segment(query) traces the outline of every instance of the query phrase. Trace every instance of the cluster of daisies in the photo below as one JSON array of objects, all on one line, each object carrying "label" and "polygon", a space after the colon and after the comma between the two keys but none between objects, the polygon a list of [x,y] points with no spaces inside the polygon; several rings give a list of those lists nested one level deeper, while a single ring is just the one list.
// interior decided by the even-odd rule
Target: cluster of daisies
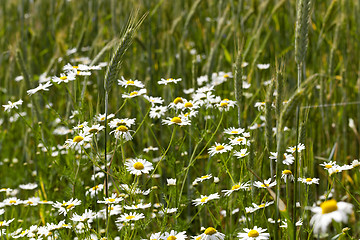
[{"label": "cluster of daisies", "polygon": [[[27,237],[33,239],[59,238],[61,229],[72,229],[77,234],[83,234],[93,227],[92,225],[95,219],[105,220],[108,216],[116,218],[114,221],[119,232],[125,227],[135,228],[136,222],[146,220],[148,215],[154,218],[179,212],[177,208],[170,208],[167,204],[153,203],[147,197],[154,188],[146,189],[141,189],[135,184],[130,185],[123,183],[116,186],[118,194],[114,193],[104,198],[104,190],[105,166],[94,165],[94,172],[90,178],[95,184],[91,187],[87,187],[86,196],[96,200],[96,204],[102,209],[95,211],[87,208],[80,214],[75,211],[83,204],[81,200],[75,198],[65,201],[57,202],[42,200],[38,197],[30,197],[25,200],[18,199],[16,195],[19,191],[7,188],[0,189],[7,197],[0,204],[0,215],[6,215],[6,207],[49,205],[55,210],[54,216],[66,218],[61,220],[57,223],[47,223],[42,226],[33,225],[26,229],[19,228],[9,234],[6,229],[14,222],[14,218],[0,221],[0,236],[10,236],[14,238]],[[149,104],[149,118],[154,119],[160,118],[163,125],[175,125],[182,126],[191,125],[191,120],[198,115],[202,108],[223,112],[228,112],[237,102],[215,95],[215,87],[234,77],[231,72],[220,72],[212,74],[210,78],[206,75],[197,78],[198,89],[189,88],[182,91],[187,97],[177,97],[167,104],[161,97],[149,96],[144,84],[140,81],[131,79],[127,80],[122,76],[118,81],[118,85],[124,88],[126,92],[121,95],[125,102],[136,97],[143,97]],[[65,120],[55,119],[54,124],[55,128],[53,132],[56,135],[74,135],[62,145],[49,147],[42,143],[37,146],[44,152],[48,152],[53,157],[66,154],[70,151],[74,151],[86,158],[82,153],[88,149],[91,149],[106,127],[110,128],[109,134],[114,137],[117,143],[124,143],[133,139],[136,132],[135,126],[136,118],[116,118],[115,114],[98,114],[88,122],[76,123],[75,119],[79,112],[75,110],[69,118],[67,126],[59,125]],[[329,195],[310,209],[314,214],[310,222],[314,227],[314,234],[320,234],[326,231],[332,220],[346,223],[353,210],[353,206],[345,202],[338,202]],[[227,142],[220,143],[216,142],[208,150],[210,157],[219,156],[235,157],[242,160],[249,154],[248,149],[250,145],[250,132],[246,132],[244,128],[229,127],[221,134],[227,136]],[[68,64],[63,67],[64,73],[50,78],[45,75],[40,76],[38,87],[26,91],[30,96],[40,91],[48,91],[53,84],[68,83],[74,81],[80,76],[90,76],[92,71],[101,69],[106,63],[95,66],[83,64],[74,65]],[[147,174],[150,179],[159,177],[153,163],[163,158],[152,158],[152,162],[146,159],[137,157],[124,159],[124,166],[128,174],[135,175],[134,179]],[[229,173],[233,183],[229,188],[220,190],[224,197],[229,197],[237,192],[248,191],[253,187],[258,188],[260,192],[278,185],[275,176],[261,181],[248,182],[234,181]],[[239,239],[269,239],[270,235],[267,230],[257,226],[250,228],[245,228],[237,235]],[[154,233],[149,236],[151,240],[179,240],[188,238],[185,231],[178,232],[172,229],[170,232],[160,232]],[[274,205],[274,201],[267,201],[263,200],[245,207],[243,216],[239,218],[239,222],[249,222],[247,215]],[[301,143],[296,146],[289,147],[283,155],[282,165],[291,168],[295,160],[295,153],[301,153],[306,147]],[[340,166],[333,161],[321,164],[330,175],[360,166],[359,160],[355,160],[349,165]],[[223,240],[226,236],[212,227],[202,229],[203,233],[190,238],[197,240]],[[217,191],[191,200],[192,205],[196,207],[214,203],[222,197]],[[5,111],[10,113],[11,109],[15,109],[19,117],[26,115],[17,111],[24,101],[20,100],[3,105]],[[166,88],[183,80],[180,78],[162,78],[158,83]],[[214,183],[219,183],[220,179],[208,174],[197,178],[192,182],[193,186],[213,178]],[[294,177],[290,169],[283,169],[281,178],[285,182],[294,181]],[[319,184],[319,178],[299,177],[298,181],[308,185]],[[261,123],[257,123],[249,127],[249,131],[265,126],[265,118],[260,116]],[[37,184],[19,185],[19,189],[30,190],[37,188]],[[167,187],[177,186],[177,178],[167,178]],[[159,151],[157,147],[149,146],[143,150],[146,155],[151,151]],[[277,161],[278,152],[271,152],[270,161]],[[260,111],[264,109],[264,101],[254,104]],[[251,86],[244,77],[243,89],[247,89]],[[269,65],[258,65],[258,69],[267,69]],[[237,208],[232,210],[232,214],[238,213],[241,209]],[[302,219],[298,219],[296,226],[302,226]],[[219,214],[226,216],[226,210],[220,210]],[[91,239],[97,239],[98,235],[90,234]],[[281,227],[287,227],[287,223],[283,220]],[[146,209],[152,209],[151,214],[147,214]],[[45,107],[52,108],[52,104],[48,103]],[[269,223],[276,223],[271,218]],[[76,126],[68,128],[71,123]],[[112,160],[112,155],[106,157]]]}]

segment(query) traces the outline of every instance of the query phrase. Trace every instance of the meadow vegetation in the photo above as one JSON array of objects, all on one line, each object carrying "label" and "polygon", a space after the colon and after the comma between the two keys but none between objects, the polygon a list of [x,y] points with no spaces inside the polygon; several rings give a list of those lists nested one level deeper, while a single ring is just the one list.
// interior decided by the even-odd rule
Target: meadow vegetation
[{"label": "meadow vegetation", "polygon": [[260,0],[176,0],[131,0],[127,1],[105,0],[1,0],[0,5],[0,152],[0,239],[149,239],[153,240],[294,239],[360,239],[360,164],[358,160],[360,149],[360,2],[341,0],[310,1]]}]

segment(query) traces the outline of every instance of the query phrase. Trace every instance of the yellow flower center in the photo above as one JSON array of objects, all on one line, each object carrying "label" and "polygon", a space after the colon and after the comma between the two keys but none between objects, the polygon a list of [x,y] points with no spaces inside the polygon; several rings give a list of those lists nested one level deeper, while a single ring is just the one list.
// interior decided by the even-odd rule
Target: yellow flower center
[{"label": "yellow flower center", "polygon": [[2,221],[0,221],[0,226],[2,226],[4,222]]},{"label": "yellow flower center", "polygon": [[77,71],[77,75],[78,75],[82,72],[79,71]]},{"label": "yellow flower center", "polygon": [[333,165],[327,164],[326,163],[325,168],[329,169],[333,167],[331,166]]},{"label": "yellow flower center", "polygon": [[67,78],[67,76],[61,76],[60,79],[62,80],[66,80]]},{"label": "yellow flower center", "polygon": [[306,178],[306,182],[312,182],[312,178]]},{"label": "yellow flower center", "polygon": [[201,179],[205,179],[209,177],[208,175],[204,175],[206,176],[202,176]]},{"label": "yellow flower center", "polygon": [[30,201],[28,201],[28,202],[26,203],[30,205],[34,203]]},{"label": "yellow flower center", "polygon": [[235,185],[230,189],[232,190],[236,190],[240,188],[240,185]]},{"label": "yellow flower center", "polygon": [[144,169],[144,167],[143,163],[139,162],[136,162],[133,166],[136,170],[140,170]]},{"label": "yellow flower center", "polygon": [[135,91],[133,92],[131,92],[130,95],[131,96],[137,95],[139,93]]},{"label": "yellow flower center", "polygon": [[173,102],[175,103],[173,104],[182,103],[183,103],[183,101],[181,97],[176,97],[178,98],[175,98]]},{"label": "yellow flower center", "polygon": [[95,186],[91,188],[93,189],[91,190],[95,190],[94,191],[98,189],[99,187],[98,186]]},{"label": "yellow flower center", "polygon": [[168,78],[167,81],[172,81],[174,79],[172,78]]},{"label": "yellow flower center", "polygon": [[228,103],[226,102],[221,102],[220,106],[223,107],[229,106],[228,105]]},{"label": "yellow flower center", "polygon": [[175,240],[178,239],[174,236],[170,236],[165,240]]},{"label": "yellow flower center", "polygon": [[73,66],[74,69],[78,69],[78,66]]},{"label": "yellow flower center", "polygon": [[244,140],[244,138],[238,138],[238,139],[236,140],[240,142]]},{"label": "yellow flower center", "polygon": [[293,173],[289,170],[285,170],[282,172],[284,175],[288,175]]},{"label": "yellow flower center", "polygon": [[126,219],[129,220],[134,219],[136,217],[134,216],[127,216]]},{"label": "yellow flower center", "polygon": [[127,85],[132,84],[134,84],[134,81],[130,80],[126,82]]},{"label": "yellow flower center", "polygon": [[105,119],[105,117],[103,117],[99,119],[101,120],[99,121],[104,121]]},{"label": "yellow flower center", "polygon": [[203,203],[207,201],[206,200],[209,198],[207,197],[205,197],[201,199],[202,204]]},{"label": "yellow flower center", "polygon": [[177,123],[178,124],[182,123],[182,121],[179,117],[176,117],[172,118],[171,122]]},{"label": "yellow flower center", "polygon": [[191,114],[189,113],[187,113],[183,116],[187,117]]},{"label": "yellow flower center", "polygon": [[75,136],[73,140],[73,142],[79,143],[79,142],[83,141],[84,138],[81,136]]},{"label": "yellow flower center", "polygon": [[320,204],[320,206],[322,209],[322,214],[325,214],[330,213],[337,210],[338,209],[337,205],[337,201],[333,199],[325,201],[324,202]]},{"label": "yellow flower center", "polygon": [[221,145],[217,145],[219,146],[216,146],[215,150],[218,151],[225,149],[223,148],[225,147]]},{"label": "yellow flower center", "polygon": [[109,202],[115,202],[115,199],[113,198],[108,199]]},{"label": "yellow flower center", "polygon": [[259,232],[253,229],[254,230],[250,230],[248,233],[248,237],[253,237],[254,238],[259,236]]},{"label": "yellow flower center", "polygon": [[69,209],[75,206],[73,205],[75,204],[70,204],[65,208]]},{"label": "yellow flower center", "polygon": [[269,184],[263,184],[260,186],[264,188],[269,187]]},{"label": "yellow flower center", "polygon": [[237,134],[239,132],[235,130],[230,132],[232,133],[230,134]]},{"label": "yellow flower center", "polygon": [[62,224],[62,227],[68,227],[68,225],[66,224]]},{"label": "yellow flower center", "polygon": [[227,74],[226,74],[222,77],[227,78],[230,76]]},{"label": "yellow flower center", "polygon": [[205,231],[204,233],[207,235],[212,235],[216,233],[218,231],[216,229],[212,227],[208,227]]},{"label": "yellow flower center", "polygon": [[12,204],[16,203],[16,200],[10,200],[9,203]]},{"label": "yellow flower center", "polygon": [[125,132],[129,131],[127,130],[129,129],[125,126],[121,125],[115,129],[118,131]]},{"label": "yellow flower center", "polygon": [[265,206],[265,204],[262,204],[257,206],[260,208],[264,208]]},{"label": "yellow flower center", "polygon": [[187,104],[186,102],[184,106],[187,108],[193,107],[193,104],[191,102],[187,102]]},{"label": "yellow flower center", "polygon": [[195,239],[196,240],[201,240],[201,236],[200,236]]}]

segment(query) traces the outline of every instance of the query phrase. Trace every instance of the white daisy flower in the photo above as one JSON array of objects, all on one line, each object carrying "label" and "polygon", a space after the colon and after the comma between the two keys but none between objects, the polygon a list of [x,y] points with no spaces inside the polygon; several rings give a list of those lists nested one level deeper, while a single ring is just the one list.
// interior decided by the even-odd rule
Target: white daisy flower
[{"label": "white daisy flower", "polygon": [[176,184],[177,179],[172,178],[168,178],[167,181],[167,186],[175,186]]},{"label": "white daisy flower", "polygon": [[[286,165],[290,165],[295,161],[295,157],[291,154],[285,153],[283,155],[283,159],[282,163]],[[270,152],[270,156],[271,155],[269,158],[276,161],[274,162],[277,162],[277,152]]]},{"label": "white daisy flower", "polygon": [[250,207],[245,207],[246,214],[247,213],[252,213],[260,209],[266,208],[267,207],[275,203],[273,202],[275,201],[269,201],[271,202],[260,203],[262,204],[258,205],[254,203],[251,204],[254,206]]},{"label": "white daisy flower", "polygon": [[[96,116],[95,119],[100,122],[106,121],[105,120],[105,114],[100,114]],[[113,114],[108,114],[107,119],[108,120],[116,116]]]},{"label": "white daisy flower", "polygon": [[168,117],[167,119],[163,119],[162,122],[163,125],[180,125],[178,126],[190,125],[191,123],[192,122],[188,119],[183,117],[178,116],[180,117],[174,117],[172,118]]},{"label": "white daisy flower", "polygon": [[45,91],[49,91],[49,89],[48,88],[53,85],[52,84],[49,80],[49,82],[47,82],[44,84],[40,83],[39,86],[33,89],[27,90],[27,94],[30,96],[41,90]]},{"label": "white daisy flower", "polygon": [[163,104],[164,100],[160,97],[155,97],[144,95],[144,98],[149,101],[152,105],[154,108],[155,104]]},{"label": "white daisy flower", "polygon": [[212,178],[212,174],[207,174],[209,175],[205,175],[195,179],[194,182],[197,182],[195,183],[199,182],[203,182],[205,180],[211,179]]},{"label": "white daisy flower", "polygon": [[267,229],[263,229],[260,227],[254,226],[253,229],[244,228],[243,230],[246,232],[242,233],[238,233],[239,240],[264,240],[269,239],[270,235],[269,233],[266,233]]},{"label": "white daisy flower", "polygon": [[121,197],[117,197],[117,194],[115,193],[113,193],[110,197],[106,198],[105,196],[103,201],[99,200],[98,199],[97,203],[112,204],[117,204],[122,201],[123,201],[123,198]]},{"label": "white daisy flower", "polygon": [[23,101],[21,98],[20,100],[19,100],[15,102],[8,101],[8,104],[6,105],[1,105],[4,107],[4,111],[10,112],[10,108],[11,109],[15,108],[18,109],[18,106],[21,105],[22,105]]},{"label": "white daisy flower", "polygon": [[152,108],[151,106],[150,112],[149,114],[150,118],[154,119],[155,118],[160,118],[165,115],[165,114],[167,111],[167,106],[153,106]]},{"label": "white daisy flower", "polygon": [[130,92],[132,93],[126,93],[122,94],[122,98],[132,98],[146,94],[147,90],[145,89],[139,89],[141,90]]},{"label": "white daisy flower", "polygon": [[334,199],[333,199],[322,202],[319,207],[315,207],[311,208],[311,211],[316,214],[311,218],[310,223],[314,228],[314,234],[326,233],[327,228],[330,223],[334,220],[336,222],[340,222],[347,223],[348,219],[348,215],[352,214],[353,210],[353,205],[349,203],[343,202],[338,202]]},{"label": "white daisy flower", "polygon": [[221,191],[225,193],[225,196],[230,196],[234,191],[245,190],[249,190],[250,188],[250,183],[248,182],[242,183],[240,182],[236,184],[232,186],[233,187],[229,190],[223,190]]},{"label": "white daisy flower", "polygon": [[245,137],[239,136],[241,137],[229,138],[230,142],[230,144],[234,146],[237,145],[247,145],[247,141]]},{"label": "white daisy flower", "polygon": [[35,183],[29,183],[27,184],[20,184],[19,187],[20,188],[24,190],[32,190],[38,187],[39,186]]},{"label": "white daisy flower", "polygon": [[220,111],[229,111],[230,109],[231,108],[235,106],[236,102],[228,99],[224,99],[219,103],[217,104],[217,108],[218,107]]},{"label": "white daisy flower", "polygon": [[314,184],[319,184],[319,180],[321,179],[317,178],[303,178],[299,177],[298,180],[298,181],[309,185]]},{"label": "white daisy flower", "polygon": [[360,166],[360,164],[359,160],[355,159],[354,159],[351,164],[353,168]]},{"label": "white daisy flower", "polygon": [[89,142],[91,141],[91,135],[87,135],[86,133],[82,132],[80,132],[80,134],[76,136],[72,139],[67,139],[65,142],[65,147],[68,148],[72,148],[78,146],[83,146]]},{"label": "white daisy flower", "polygon": [[87,127],[88,122],[86,121],[82,123],[81,123],[74,127],[73,126],[73,130],[83,129],[86,125]]},{"label": "white daisy flower", "polygon": [[231,127],[224,130],[224,132],[225,134],[236,135],[243,133],[245,130],[244,128],[239,128]]},{"label": "white daisy flower", "polygon": [[286,169],[287,170],[283,170],[282,173],[282,174],[281,178],[284,179],[285,183],[286,183],[286,182],[289,177],[290,181],[294,181],[294,177],[291,171]]},{"label": "white daisy flower", "polygon": [[65,216],[67,215],[68,211],[69,211],[75,208],[76,206],[81,205],[81,200],[71,198],[69,201],[57,202],[52,205],[54,208],[58,208],[59,213],[64,215]]},{"label": "white daisy flower", "polygon": [[97,195],[102,191],[104,186],[103,184],[98,184],[100,185],[97,185],[93,187],[92,187],[88,189],[90,190],[86,191],[86,195],[90,195],[91,198],[95,197]]},{"label": "white daisy flower", "polygon": [[132,212],[129,214],[125,213],[121,215],[120,216],[116,221],[117,223],[126,222],[135,221],[145,218],[145,215],[142,213],[139,214],[134,212],[133,214]]},{"label": "white daisy flower", "polygon": [[167,208],[167,210],[166,208],[164,212],[168,214],[176,213],[178,210],[178,208]]},{"label": "white daisy flower", "polygon": [[265,126],[265,125],[264,121],[263,123],[255,123],[249,127],[250,130],[254,130]]},{"label": "white daisy flower", "polygon": [[68,72],[68,74],[67,75],[63,73],[60,74],[60,77],[54,76],[53,78],[52,76],[52,81],[58,84],[60,84],[64,82],[64,83],[68,83],[70,81],[74,81],[76,78],[76,73],[72,72]]},{"label": "white daisy flower", "polygon": [[157,151],[160,149],[157,147],[150,146],[148,147],[143,149],[143,151],[147,153],[151,151]]},{"label": "white daisy flower", "polygon": [[271,183],[271,178],[268,179],[263,181],[265,182],[263,183],[259,181],[255,181],[254,183],[254,186],[260,188],[270,188],[276,185],[276,179],[275,181]]},{"label": "white daisy flower", "polygon": [[96,216],[97,214],[91,210],[87,209],[85,209],[85,212],[81,215],[79,215],[76,213],[73,214],[72,218],[69,219],[75,222],[87,222],[91,223]]},{"label": "white daisy flower", "polygon": [[131,133],[130,135],[130,131],[132,131],[133,130],[129,130],[127,126],[121,125],[114,130],[110,132],[110,134],[114,133],[115,138],[118,139],[126,141],[130,141],[132,138]]},{"label": "white daisy flower", "polygon": [[179,78],[177,79],[169,78],[167,79],[161,78],[160,82],[159,80],[158,83],[160,85],[166,85],[170,83],[175,83],[176,85],[178,81],[179,82],[183,79]]},{"label": "white daisy flower", "polygon": [[139,88],[143,88],[144,86],[145,85],[141,82],[137,80],[125,80],[125,79],[122,75],[121,80],[118,80],[118,85],[122,86],[126,88],[129,86],[134,86]]},{"label": "white daisy flower", "polygon": [[201,196],[201,197],[197,199],[193,200],[192,200],[194,205],[196,206],[200,205],[204,205],[205,204],[209,201],[215,199],[219,199],[220,197],[221,196],[217,193],[213,194],[208,195],[210,196],[202,195]]},{"label": "white daisy flower", "polygon": [[9,220],[0,221],[0,228],[10,226],[8,225],[16,219],[14,218],[13,218]]},{"label": "white daisy flower", "polygon": [[232,150],[233,147],[230,145],[226,144],[222,144],[215,142],[215,146],[210,147],[208,150],[208,151],[210,155],[210,156],[214,156],[216,154],[220,153],[224,153]]},{"label": "white daisy flower", "polygon": [[241,149],[240,151],[236,151],[234,152],[234,156],[235,156],[240,159],[248,155],[250,153],[246,151],[248,150],[246,149]]},{"label": "white daisy flower", "polygon": [[296,148],[296,146],[290,147],[286,150],[286,151],[290,153],[294,153],[296,150],[300,153],[301,151],[305,149],[305,145],[301,143],[300,142]]},{"label": "white daisy flower", "polygon": [[92,134],[96,134],[103,130],[105,127],[99,124],[95,124],[89,127],[90,126],[84,126],[83,130],[85,133]]},{"label": "white daisy flower", "polygon": [[15,197],[12,197],[8,198],[4,200],[3,201],[2,203],[6,206],[10,206],[22,204],[25,203],[22,200],[18,199]]},{"label": "white daisy flower", "polygon": [[143,159],[134,158],[136,159],[134,159],[126,160],[125,165],[130,173],[138,176],[144,173],[149,173],[153,168],[154,170],[153,164]]},{"label": "white daisy flower", "polygon": [[267,69],[270,67],[270,64],[257,64],[257,66],[260,70]]},{"label": "white daisy flower", "polygon": [[146,209],[150,207],[151,207],[152,204],[150,203],[146,204],[141,203],[134,205],[129,206],[127,205],[126,205],[123,207],[127,210],[135,210],[142,209]]}]

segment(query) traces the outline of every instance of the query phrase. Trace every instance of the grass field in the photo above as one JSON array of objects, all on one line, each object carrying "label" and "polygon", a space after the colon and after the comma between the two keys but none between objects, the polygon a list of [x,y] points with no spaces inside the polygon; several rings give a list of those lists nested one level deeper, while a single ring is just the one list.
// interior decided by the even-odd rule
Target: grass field
[{"label": "grass field", "polygon": [[358,160],[360,149],[360,1],[332,0],[321,1],[299,0],[295,1],[275,0],[177,0],[131,0],[127,1],[105,0],[1,0],[0,5],[0,151],[0,239],[122,239],[178,240],[269,239],[360,239],[360,164]]}]

